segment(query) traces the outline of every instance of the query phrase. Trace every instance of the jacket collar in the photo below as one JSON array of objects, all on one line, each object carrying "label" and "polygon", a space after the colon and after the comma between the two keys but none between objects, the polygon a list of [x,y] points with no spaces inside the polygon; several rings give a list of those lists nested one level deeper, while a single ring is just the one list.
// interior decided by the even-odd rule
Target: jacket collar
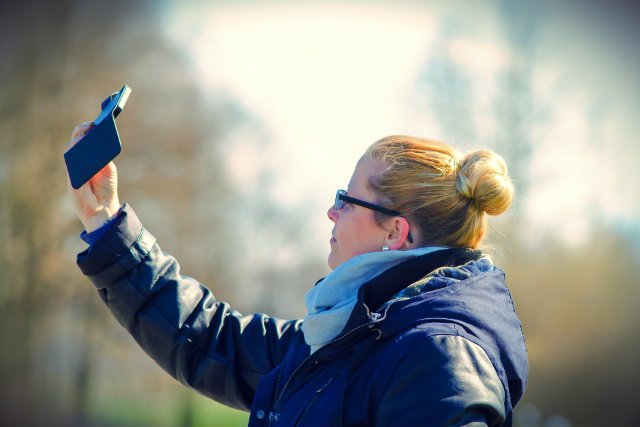
[{"label": "jacket collar", "polygon": [[478,259],[483,255],[482,251],[465,248],[452,248],[431,253],[411,259],[393,267],[361,286],[358,292],[358,301],[341,335],[361,325],[369,323],[374,323],[384,318],[384,313],[377,313],[378,309],[398,292],[427,275],[437,268],[444,267],[455,267]]}]

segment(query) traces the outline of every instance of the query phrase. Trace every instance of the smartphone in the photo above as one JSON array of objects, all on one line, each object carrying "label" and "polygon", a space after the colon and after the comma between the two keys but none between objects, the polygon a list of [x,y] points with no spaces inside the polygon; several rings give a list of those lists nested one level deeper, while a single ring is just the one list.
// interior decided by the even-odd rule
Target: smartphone
[{"label": "smartphone", "polygon": [[72,187],[77,190],[88,181],[114,159],[121,151],[121,144],[115,121],[115,119],[123,109],[131,90],[128,86],[124,85],[120,91],[109,96],[101,103],[101,112],[94,121],[94,127],[79,141],[70,149],[64,153],[65,161]]}]

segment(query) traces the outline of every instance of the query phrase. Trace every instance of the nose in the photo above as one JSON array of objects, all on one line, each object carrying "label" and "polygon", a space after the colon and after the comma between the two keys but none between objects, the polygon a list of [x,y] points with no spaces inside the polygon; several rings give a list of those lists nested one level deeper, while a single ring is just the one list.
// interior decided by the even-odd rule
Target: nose
[{"label": "nose", "polygon": [[337,211],[334,209],[333,205],[328,209],[327,214],[328,218],[333,222],[335,223],[337,219],[338,215]]}]

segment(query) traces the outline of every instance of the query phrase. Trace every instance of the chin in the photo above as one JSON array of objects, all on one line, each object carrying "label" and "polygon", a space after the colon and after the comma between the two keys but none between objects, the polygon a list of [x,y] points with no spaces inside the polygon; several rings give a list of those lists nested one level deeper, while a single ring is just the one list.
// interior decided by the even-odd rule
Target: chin
[{"label": "chin", "polygon": [[334,258],[333,253],[330,253],[328,257],[328,265],[331,270],[333,270],[339,265]]}]

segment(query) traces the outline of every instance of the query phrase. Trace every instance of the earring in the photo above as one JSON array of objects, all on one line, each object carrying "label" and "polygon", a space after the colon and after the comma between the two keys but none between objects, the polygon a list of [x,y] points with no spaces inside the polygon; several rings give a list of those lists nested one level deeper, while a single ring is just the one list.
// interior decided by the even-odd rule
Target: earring
[{"label": "earring", "polygon": [[382,251],[387,251],[389,250],[389,246],[385,245],[382,247]]}]

